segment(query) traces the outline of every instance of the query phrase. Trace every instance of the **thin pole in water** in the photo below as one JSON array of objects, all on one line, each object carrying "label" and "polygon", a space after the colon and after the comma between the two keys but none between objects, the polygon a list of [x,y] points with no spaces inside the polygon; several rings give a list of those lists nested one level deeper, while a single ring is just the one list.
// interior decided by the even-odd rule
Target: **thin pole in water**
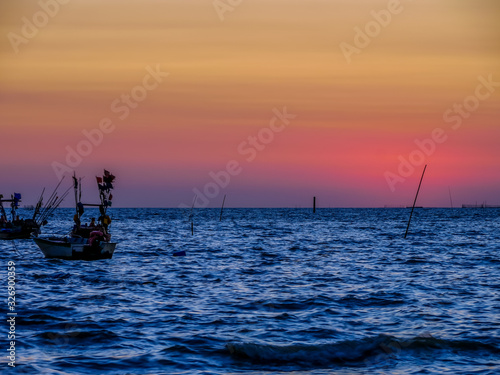
[{"label": "thin pole in water", "polygon": [[415,198],[413,204],[410,216],[406,230],[404,238],[406,238],[408,233],[409,228],[412,216],[415,206],[419,192],[424,175],[427,167],[427,165],[425,165],[420,181]]},{"label": "thin pole in water", "polygon": [[222,217],[224,205],[226,197],[226,195],[224,195],[224,196],[221,208],[220,217],[220,221],[222,221]]},{"label": "thin pole in water", "polygon": [[197,195],[195,195],[192,205],[190,214],[191,224],[191,232],[193,236],[194,234],[194,229],[193,214],[193,210],[197,197]]},{"label": "thin pole in water", "polygon": [[313,200],[313,213],[317,212],[316,211],[316,198],[314,195]]},{"label": "thin pole in water", "polygon": [[448,188],[449,192],[449,195],[451,208],[453,208],[453,204],[452,200],[451,191],[450,187]]}]

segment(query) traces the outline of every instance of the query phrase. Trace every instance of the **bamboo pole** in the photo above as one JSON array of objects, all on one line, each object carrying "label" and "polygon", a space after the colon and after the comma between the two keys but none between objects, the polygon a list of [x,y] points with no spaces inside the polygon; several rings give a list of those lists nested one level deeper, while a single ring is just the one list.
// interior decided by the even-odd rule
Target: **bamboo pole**
[{"label": "bamboo pole", "polygon": [[191,234],[194,235],[194,228],[193,211],[194,207],[197,197],[197,195],[195,195],[192,205],[190,214],[191,224]]},{"label": "bamboo pole", "polygon": [[224,196],[221,208],[220,217],[220,221],[222,221],[222,217],[224,205],[226,197],[226,195],[224,195]]},{"label": "bamboo pole", "polygon": [[427,166],[428,165],[425,165],[420,181],[415,198],[413,204],[412,208],[408,222],[404,238],[406,238],[408,233],[409,228],[412,216],[415,206],[420,189],[422,182]]}]

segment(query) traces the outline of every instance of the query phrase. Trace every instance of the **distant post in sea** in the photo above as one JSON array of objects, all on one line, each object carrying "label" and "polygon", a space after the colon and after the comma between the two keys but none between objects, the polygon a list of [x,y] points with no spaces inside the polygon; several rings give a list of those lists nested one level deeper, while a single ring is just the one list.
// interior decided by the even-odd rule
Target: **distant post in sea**
[{"label": "distant post in sea", "polygon": [[408,223],[405,234],[404,239],[405,237],[406,239],[409,228],[412,216],[415,206],[419,192],[424,175],[427,167],[427,165],[425,165],[420,181],[415,198],[413,204]]},{"label": "distant post in sea", "polygon": [[224,206],[225,201],[226,197],[226,195],[224,195],[224,196],[221,208],[220,215],[220,221],[222,221],[222,217]]},{"label": "distant post in sea", "polygon": [[317,212],[316,211],[316,198],[314,195],[313,200],[313,213]]},{"label": "distant post in sea", "polygon": [[193,236],[194,234],[194,226],[193,211],[194,207],[197,197],[197,195],[195,195],[192,205],[190,214],[191,226],[191,232]]}]

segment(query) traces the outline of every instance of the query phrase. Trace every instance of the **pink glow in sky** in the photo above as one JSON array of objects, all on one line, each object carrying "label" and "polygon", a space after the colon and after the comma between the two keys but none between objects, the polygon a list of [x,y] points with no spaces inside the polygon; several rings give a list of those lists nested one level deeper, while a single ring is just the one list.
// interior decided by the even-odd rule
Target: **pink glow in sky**
[{"label": "pink glow in sky", "polygon": [[[494,0],[391,1],[304,0],[291,2],[282,0],[245,1],[222,14],[209,0],[173,1],[142,0],[101,1],[73,0],[67,3],[45,0],[51,6],[44,11],[38,2],[22,0],[0,4],[0,193],[5,195],[20,191],[26,204],[34,204],[42,188],[52,189],[62,174],[69,176],[72,170],[82,177],[90,200],[96,192],[95,177],[105,168],[116,174],[115,204],[124,207],[176,207],[191,204],[195,192],[208,190],[208,207],[219,207],[225,193],[229,207],[308,207],[315,195],[321,207],[374,207],[411,204],[424,164],[429,164],[418,204],[429,206],[449,206],[449,188],[456,204],[482,202],[500,204],[500,126],[500,43],[500,4]],[[413,164],[411,173],[401,174],[400,156]],[[219,181],[215,192],[213,175],[225,176],[229,162],[233,173]],[[439,140],[425,143],[439,132]]]}]

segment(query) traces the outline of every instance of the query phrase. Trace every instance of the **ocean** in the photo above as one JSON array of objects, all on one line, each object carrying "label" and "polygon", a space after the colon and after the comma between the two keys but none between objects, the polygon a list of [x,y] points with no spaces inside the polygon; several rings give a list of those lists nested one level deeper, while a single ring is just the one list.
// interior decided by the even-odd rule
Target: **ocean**
[{"label": "ocean", "polygon": [[[78,261],[46,259],[31,240],[1,241],[1,275],[3,282],[2,374],[142,374],[161,375],[190,374],[292,375],[337,374],[500,374],[500,209],[415,209],[408,237],[403,239],[410,209],[319,209],[314,214],[311,209],[225,209],[221,222],[219,209],[193,209],[193,235],[188,209],[135,209],[111,208],[113,240],[119,242],[112,260]],[[7,303],[9,262],[15,266],[15,368],[8,365],[9,329]],[[71,229],[73,209],[58,209],[43,232],[65,234]],[[186,251],[186,256],[172,256],[177,251]],[[99,216],[91,210],[83,217]]]}]

